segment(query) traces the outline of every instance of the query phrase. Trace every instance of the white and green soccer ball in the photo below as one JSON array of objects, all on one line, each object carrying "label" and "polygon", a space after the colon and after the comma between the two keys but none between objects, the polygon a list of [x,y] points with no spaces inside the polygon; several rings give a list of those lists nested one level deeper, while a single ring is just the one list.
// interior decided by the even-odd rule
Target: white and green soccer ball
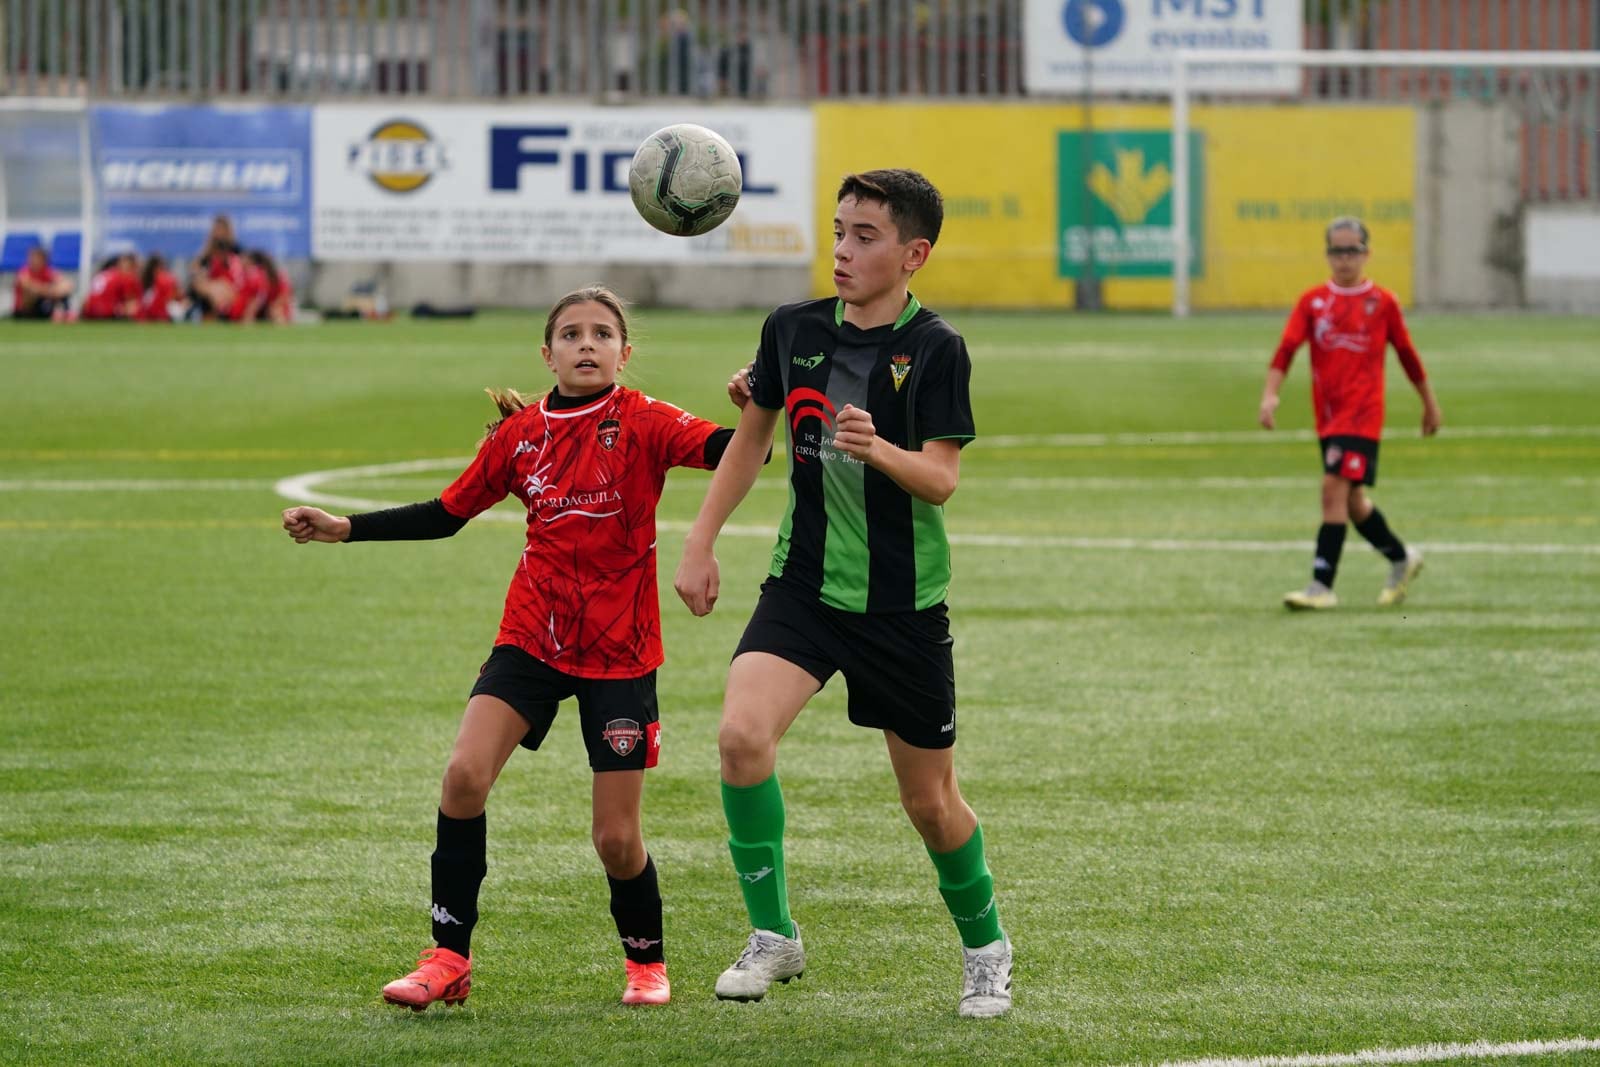
[{"label": "white and green soccer ball", "polygon": [[724,138],[708,128],[692,124],[674,124],[650,134],[636,151],[629,172],[630,193],[637,211],[652,227],[677,237],[704,234],[722,223],[737,206],[742,187],[742,170],[735,152]]}]

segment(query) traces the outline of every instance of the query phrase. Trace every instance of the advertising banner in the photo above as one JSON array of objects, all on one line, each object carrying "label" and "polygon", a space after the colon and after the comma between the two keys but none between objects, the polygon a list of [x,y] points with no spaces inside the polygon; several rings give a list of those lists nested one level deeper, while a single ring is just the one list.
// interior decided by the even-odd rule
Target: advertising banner
[{"label": "advertising banner", "polygon": [[[480,262],[727,263],[806,263],[815,248],[809,225],[813,175],[813,118],[806,109],[544,107],[340,106],[319,106],[314,113],[313,253],[322,260],[447,260]],[[653,131],[678,122],[695,122],[716,130],[733,145],[741,160],[745,188],[729,221],[702,237],[684,238],[658,233],[637,216],[628,191],[628,166],[638,145]]]},{"label": "advertising banner", "polygon": [[[1100,277],[1172,277],[1174,252],[1172,202],[1171,135],[1162,130],[1096,130],[1092,133],[1065,131],[1058,134],[1058,270],[1061,277],[1076,277],[1088,269]],[[1201,206],[1205,158],[1198,133],[1190,133],[1190,204]],[[1203,274],[1202,212],[1192,211],[1189,228],[1190,275],[1197,278]]]},{"label": "advertising banner", "polygon": [[215,215],[230,215],[241,246],[264,249],[276,258],[304,259],[310,255],[310,110],[304,107],[94,106],[90,109],[98,195],[103,222],[102,247],[130,244],[142,253],[160,252],[177,263],[198,254]]},{"label": "advertising banner", "polygon": [[[913,282],[913,290],[929,307],[1073,307],[1076,279],[1091,271],[1102,282],[1104,302],[1112,308],[1168,308],[1172,292],[1172,170],[1169,108],[1151,105],[1095,106],[1091,133],[1080,106],[841,104],[817,106],[815,233],[826,233],[833,216],[839,175],[890,163],[922,170],[945,195],[945,223],[928,265]],[[1287,308],[1301,290],[1326,276],[1321,229],[1338,214],[1360,214],[1373,230],[1373,275],[1406,302],[1411,297],[1415,118],[1409,107],[1294,107],[1235,105],[1194,108],[1190,155],[1192,301],[1197,308]],[[824,242],[812,264],[813,295],[832,293],[830,250]],[[1352,146],[1359,146],[1362,164],[1350,166]]]},{"label": "advertising banner", "polygon": [[[1303,46],[1303,11],[1298,0],[1027,0],[1025,19],[1025,73],[1029,93],[1084,93],[1169,92],[1172,84],[1172,58],[1180,50],[1299,51]],[[1192,68],[1192,85],[1210,90],[1279,93],[1297,90],[1301,74],[1296,66],[1259,64]]]}]

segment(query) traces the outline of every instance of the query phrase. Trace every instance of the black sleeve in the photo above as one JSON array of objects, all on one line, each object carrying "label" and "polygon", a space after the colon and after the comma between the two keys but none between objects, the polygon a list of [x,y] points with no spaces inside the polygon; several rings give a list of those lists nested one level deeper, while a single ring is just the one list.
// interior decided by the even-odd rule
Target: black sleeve
[{"label": "black sleeve", "polygon": [[762,328],[760,344],[749,375],[753,401],[762,408],[772,410],[782,409],[785,405],[785,390],[783,380],[776,311],[769,315]]},{"label": "black sleeve", "polygon": [[[713,432],[706,440],[704,446],[704,464],[707,469],[715,469],[719,463],[734,435],[734,430],[730,428],[722,428]],[[763,464],[770,462],[772,455],[772,449],[769,445]]]},{"label": "black sleeve", "polygon": [[351,530],[346,542],[369,541],[425,540],[450,537],[460,531],[469,520],[450,514],[438,497],[429,501],[348,516]]},{"label": "black sleeve", "polygon": [[929,377],[919,383],[914,398],[914,416],[918,441],[953,439],[962,447],[976,436],[970,396],[971,361],[963,339],[958,334],[939,351],[939,355],[927,368]]}]

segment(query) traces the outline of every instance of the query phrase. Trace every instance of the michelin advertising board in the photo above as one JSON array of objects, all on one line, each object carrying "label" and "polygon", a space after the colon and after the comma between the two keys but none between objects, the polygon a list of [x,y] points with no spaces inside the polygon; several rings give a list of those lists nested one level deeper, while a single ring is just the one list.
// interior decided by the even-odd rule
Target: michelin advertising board
[{"label": "michelin advertising board", "polygon": [[243,246],[264,249],[279,259],[304,259],[310,254],[310,108],[298,107],[133,106],[101,105],[91,108],[96,174],[104,228],[101,248],[132,247],[144,254],[158,252],[180,262],[198,254],[215,215],[229,215]]},{"label": "michelin advertising board", "polygon": [[[814,247],[810,229],[813,173],[813,119],[806,109],[626,109],[587,107],[510,110],[467,107],[323,106],[313,114],[313,256],[325,260],[420,260],[639,263],[809,263]],[[699,122],[720,132],[739,152],[745,184],[738,209],[728,223],[692,241],[656,232],[637,216],[628,193],[627,172],[635,147],[657,128],[683,121]]]}]

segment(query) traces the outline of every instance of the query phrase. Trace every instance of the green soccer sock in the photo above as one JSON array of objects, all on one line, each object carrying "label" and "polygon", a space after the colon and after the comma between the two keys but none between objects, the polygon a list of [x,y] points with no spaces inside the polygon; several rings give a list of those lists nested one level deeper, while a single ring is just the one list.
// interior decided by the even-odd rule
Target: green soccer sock
[{"label": "green soccer sock", "polygon": [[752,925],[757,929],[771,930],[786,937],[795,936],[788,905],[782,842],[785,820],[784,804],[778,780],[774,774],[757,785],[744,787],[721,784],[723,805],[730,832],[729,848]]},{"label": "green soccer sock", "polygon": [[985,861],[981,826],[977,826],[966,843],[951,852],[939,853],[928,850],[939,877],[939,890],[946,903],[960,935],[963,945],[969,948],[977,948],[1001,939],[1004,935],[999,922],[993,880]]}]

